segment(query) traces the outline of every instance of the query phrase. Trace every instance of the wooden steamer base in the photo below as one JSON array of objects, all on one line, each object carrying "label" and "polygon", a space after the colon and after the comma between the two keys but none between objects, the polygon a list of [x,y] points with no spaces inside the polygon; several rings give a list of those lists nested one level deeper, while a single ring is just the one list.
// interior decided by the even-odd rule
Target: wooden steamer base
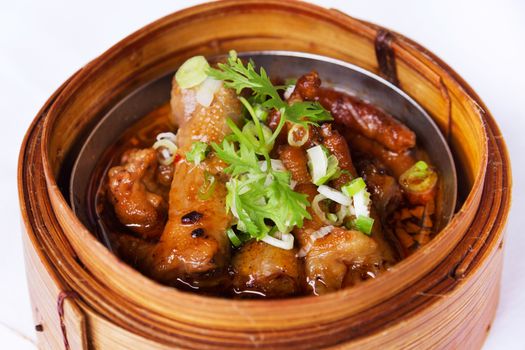
[{"label": "wooden steamer base", "polygon": [[[302,2],[272,1],[221,1],[188,9],[161,19],[125,39],[79,71],[52,96],[36,117],[26,136],[19,159],[19,193],[24,225],[24,242],[27,273],[39,347],[43,349],[239,349],[244,348],[307,349],[326,348],[361,349],[480,349],[489,329],[497,307],[502,261],[503,234],[510,204],[510,163],[500,131],[480,99],[460,77],[430,52],[400,35],[339,13]],[[109,107],[139,86],[174,69],[187,58],[196,54],[212,55],[226,52],[232,48],[241,51],[264,50],[284,50],[310,52],[344,60],[386,77],[419,102],[432,116],[447,138],[456,159],[460,176],[461,204],[451,223],[426,246],[394,267],[392,271],[360,286],[321,297],[305,297],[287,300],[243,301],[212,298],[183,293],[151,281],[118,260],[75,218],[60,189],[58,178],[68,155],[73,153],[85,134]]]}]

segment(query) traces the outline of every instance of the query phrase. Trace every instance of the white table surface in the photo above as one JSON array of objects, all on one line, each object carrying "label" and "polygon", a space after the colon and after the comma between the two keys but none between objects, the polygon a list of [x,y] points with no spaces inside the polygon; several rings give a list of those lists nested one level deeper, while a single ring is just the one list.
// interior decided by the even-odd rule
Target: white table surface
[{"label": "white table surface", "polygon": [[[99,0],[84,1],[36,0],[9,1],[1,0],[0,5],[0,115],[3,131],[0,136],[0,216],[3,227],[0,248],[0,349],[34,349],[35,336],[27,290],[22,250],[16,181],[17,159],[20,144],[26,129],[41,106],[59,85],[83,65],[125,36],[154,20],[171,12],[204,1],[121,1]],[[501,299],[496,319],[483,349],[525,349],[525,234],[522,230],[525,225],[525,114],[522,109],[525,102],[524,70],[525,66],[525,1],[516,0],[480,1],[435,0],[431,1],[388,0],[364,1],[318,1],[313,2],[324,6],[337,8],[353,16],[377,23],[397,31],[419,42],[435,53],[462,75],[480,95],[500,125],[512,156],[514,184],[514,203],[508,225]]]}]

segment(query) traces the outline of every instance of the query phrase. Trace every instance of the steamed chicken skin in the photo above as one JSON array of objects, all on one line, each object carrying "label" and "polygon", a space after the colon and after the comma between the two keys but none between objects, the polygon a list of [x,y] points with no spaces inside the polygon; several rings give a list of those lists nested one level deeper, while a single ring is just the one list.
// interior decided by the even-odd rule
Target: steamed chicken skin
[{"label": "steamed chicken skin", "polygon": [[[197,165],[182,158],[175,166],[169,196],[168,220],[157,244],[137,247],[136,240],[120,239],[120,245],[123,250],[132,250],[140,252],[143,257],[137,264],[142,271],[156,279],[168,283],[173,282],[178,279],[190,278],[216,270],[225,270],[230,258],[230,245],[225,232],[231,224],[231,216],[225,210],[226,189],[221,174],[224,164],[214,157],[208,157]],[[180,106],[184,112],[174,110],[179,129],[177,139],[180,154],[185,155],[195,141],[219,142],[230,132],[226,124],[226,118],[237,118],[240,114],[240,104],[234,92],[222,86],[216,93],[210,107],[203,107],[192,100],[186,89],[180,89],[174,80],[172,95],[172,105]],[[215,182],[213,196],[203,200],[198,194],[209,182]]]},{"label": "steamed chicken skin", "polygon": [[[226,63],[204,71],[201,83],[172,79],[170,126],[177,125],[176,148],[129,150],[119,166],[110,169],[108,176],[109,198],[118,219],[139,235],[114,234],[114,247],[124,259],[155,280],[177,287],[196,289],[201,292],[242,297],[260,296],[274,298],[308,294],[321,295],[358,284],[386,270],[399,260],[401,250],[416,245],[419,236],[409,237],[414,220],[405,220],[405,210],[422,212],[422,227],[431,227],[432,203],[420,191],[416,193],[418,201],[410,201],[404,188],[416,182],[416,178],[407,178],[406,185],[401,184],[401,175],[415,164],[415,137],[412,131],[389,115],[344,93],[323,87],[316,71],[300,76],[292,91],[272,91],[272,85],[264,73],[255,79],[256,71],[237,77],[255,68],[245,65],[233,54]],[[167,149],[173,162],[170,166],[159,165],[157,155],[162,163]],[[405,241],[399,242],[398,230],[406,230]],[[207,65],[201,55],[191,62]],[[239,127],[228,126],[228,117]],[[330,124],[329,111],[336,121]],[[420,205],[416,209],[406,205]]]},{"label": "steamed chicken skin", "polygon": [[[300,254],[304,256],[305,273],[308,292],[315,295],[320,295],[343,288],[343,283],[349,274],[353,274],[354,270],[358,268],[364,270],[377,271],[378,267],[382,267],[382,253],[376,240],[358,231],[335,227],[331,229],[329,233],[315,240],[313,235],[327,225],[310,209],[312,220],[305,220],[304,227],[294,229],[294,234],[298,241],[301,248]],[[316,187],[312,184],[297,185],[297,191],[308,195],[310,201],[317,194]]]},{"label": "steamed chicken skin", "polygon": [[[336,227],[331,229],[329,233],[318,239],[313,238],[313,235],[327,225],[317,215],[309,206],[308,211],[312,218],[305,220],[302,228],[295,228],[293,232],[304,256],[305,273],[309,292],[316,295],[324,294],[331,291],[341,289],[346,275],[356,268],[364,268],[368,266],[375,271],[382,262],[382,254],[380,247],[374,239],[360,232]],[[288,169],[294,169],[291,174],[303,174],[306,170],[305,153],[303,149],[295,147],[295,150],[281,151],[281,159]],[[308,196],[308,202],[312,202],[318,193],[316,186],[296,176],[293,180],[300,181],[295,190]]]},{"label": "steamed chicken skin", "polygon": [[206,179],[207,160],[200,165],[196,166],[185,161],[177,163],[170,197],[169,218],[159,242],[151,254],[151,265],[148,272],[154,277],[164,281],[225,267],[230,255],[228,239],[224,233],[231,223],[231,216],[224,210],[225,206],[226,189],[223,183],[217,177],[213,197],[207,200],[202,200],[199,196],[200,189],[206,186],[205,181],[210,181]]},{"label": "steamed chicken skin", "polygon": [[[313,219],[304,221],[304,227],[294,229],[294,233],[305,256],[304,262],[307,281],[307,289],[312,293],[317,295],[344,288],[343,282],[350,279],[354,281],[353,275],[356,270],[371,271],[376,272],[383,264],[383,256],[387,256],[389,261],[393,262],[394,258],[380,230],[375,230],[375,237],[371,238],[358,231],[341,228],[334,228],[325,236],[313,241],[311,236],[326,226],[309,206],[308,210]],[[337,159],[342,172],[340,176],[332,181],[333,187],[338,189],[357,175],[346,140],[337,130],[333,130],[330,124],[325,124],[320,127],[310,126],[310,137],[304,147],[308,148],[316,144],[322,144]],[[285,167],[291,172],[291,176],[298,184],[295,190],[307,195],[310,204],[318,193],[316,187],[311,182],[311,178],[308,171],[306,153],[303,147],[295,147],[288,145],[281,145],[278,154]],[[321,82],[316,72],[311,72],[300,77],[288,102],[308,100],[314,100],[318,94]]]},{"label": "steamed chicken skin", "polygon": [[332,181],[334,188],[339,189],[347,183],[357,176],[357,172],[353,164],[349,148],[347,143],[343,136],[339,134],[338,130],[333,130],[330,124],[326,124],[321,127],[322,144],[338,159],[339,166],[342,171],[339,177],[338,177]]},{"label": "steamed chicken skin", "polygon": [[213,142],[219,143],[231,131],[226,122],[228,117],[237,123],[241,121],[241,105],[234,91],[222,86],[215,92],[211,105],[206,107],[197,102],[196,98],[197,92],[195,88],[187,89],[181,89],[174,77],[172,84],[171,97],[172,116],[175,124],[178,128],[177,137],[177,144],[181,153],[184,154],[189,151],[194,143],[199,141],[209,144]]},{"label": "steamed chicken skin", "polygon": [[167,215],[167,187],[162,185],[162,182],[156,181],[157,177],[163,178],[162,172],[167,172],[159,168],[157,160],[156,151],[151,148],[141,150],[137,149],[130,150],[123,155],[121,165],[111,168],[108,174],[109,179],[108,183],[109,197],[113,205],[115,213],[122,224],[126,226],[143,237],[149,239],[158,237],[162,233]]},{"label": "steamed chicken skin", "polygon": [[397,178],[399,177],[416,162],[410,150],[403,151],[398,153],[391,151],[385,147],[371,139],[367,138],[348,129],[343,130],[343,134],[348,143],[352,148],[353,151],[378,160],[387,167],[390,172]]},{"label": "steamed chicken skin", "polygon": [[320,295],[341,289],[344,287],[345,280],[351,279],[354,283],[358,283],[353,276],[355,270],[373,273],[380,270],[382,259],[377,242],[359,231],[345,229],[336,227],[327,235],[315,241],[307,255],[305,261],[305,267],[307,278],[307,282],[313,294]]},{"label": "steamed chicken skin", "polygon": [[386,170],[373,162],[364,160],[360,162],[361,174],[370,190],[372,202],[380,215],[385,217],[392,213],[399,205],[402,201],[402,194],[397,181],[394,177],[386,173]]},{"label": "steamed chicken skin", "polygon": [[365,136],[379,143],[388,149],[394,152],[402,152],[415,146],[416,137],[414,133],[398,120],[365,102],[358,100],[351,96],[332,89],[323,88],[318,91],[317,99],[329,110],[336,121]]},{"label": "steamed chicken skin", "polygon": [[[168,221],[159,242],[151,254],[149,273],[157,279],[167,281],[177,278],[218,269],[224,269],[228,264],[230,253],[230,246],[225,232],[231,224],[231,217],[225,210],[226,189],[224,183],[217,174],[219,165],[216,159],[207,159],[197,165],[183,160],[176,165],[170,192]],[[240,104],[233,90],[222,87],[216,92],[213,101],[209,107],[204,107],[184,94],[188,92],[180,88],[174,80],[172,94],[172,106],[180,104],[184,111],[183,115],[174,107],[174,111],[179,129],[177,134],[178,150],[184,154],[191,149],[191,145],[196,141],[211,142],[220,142],[230,131],[225,118],[237,118],[241,115]],[[199,191],[206,186],[206,181],[216,181],[213,196],[207,199],[200,199]]]},{"label": "steamed chicken skin", "polygon": [[302,287],[301,279],[302,275],[301,265],[296,256],[296,249],[288,250],[284,250],[270,245],[261,241],[252,240],[241,247],[232,260],[232,266],[234,274],[233,285],[237,293],[251,295],[260,293],[261,295],[269,297],[283,297],[297,294],[301,291]]},{"label": "steamed chicken skin", "polygon": [[288,145],[281,145],[278,149],[279,158],[282,162],[284,166],[290,173],[293,180],[297,182],[297,184],[307,184],[312,182],[311,177],[308,171],[307,166],[307,159],[306,154],[303,149],[299,147],[295,147]]},{"label": "steamed chicken skin", "polygon": [[[349,95],[333,89],[321,87],[321,80],[317,72],[313,71],[300,77],[297,81],[295,88],[288,101],[290,103],[297,101],[319,101],[331,114],[335,121],[363,135],[368,138],[377,142],[393,152],[401,152],[406,150],[415,146],[415,134],[403,124],[390,115],[372,106]],[[273,120],[270,125],[278,123],[278,120]]]}]

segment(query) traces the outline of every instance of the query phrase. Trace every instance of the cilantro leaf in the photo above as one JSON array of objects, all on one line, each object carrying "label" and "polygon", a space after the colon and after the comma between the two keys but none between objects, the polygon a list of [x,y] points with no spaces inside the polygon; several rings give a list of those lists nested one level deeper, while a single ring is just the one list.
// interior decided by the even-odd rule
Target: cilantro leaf
[{"label": "cilantro leaf", "polygon": [[281,112],[281,119],[304,125],[311,124],[317,125],[320,122],[332,120],[330,113],[319,103],[310,101],[298,102],[288,105],[281,97],[277,91],[283,87],[276,88],[270,80],[265,70],[261,67],[258,74],[255,68],[253,62],[251,61],[244,65],[241,59],[237,57],[236,52],[230,52],[230,56],[226,63],[218,63],[218,69],[212,68],[208,68],[208,75],[216,79],[224,81],[226,86],[233,89],[239,94],[245,89],[251,89],[254,96],[253,102],[256,102],[266,109],[275,109]]},{"label": "cilantro leaf", "polygon": [[263,180],[265,176],[249,176],[246,175],[232,178],[227,184],[228,193],[226,199],[226,206],[237,219],[237,228],[255,238],[263,238],[271,229],[265,224],[265,219],[268,214],[265,209],[266,201],[264,197],[264,184]]},{"label": "cilantro leaf", "polygon": [[271,223],[275,225],[278,231],[285,233],[290,232],[295,226],[302,227],[304,218],[311,218],[306,208],[309,204],[306,195],[295,192],[290,188],[289,183],[290,176],[288,172],[274,172],[266,174],[262,173],[258,175],[246,174],[231,179],[227,184],[228,193],[226,200],[227,207],[237,219],[237,229],[245,232],[254,238],[261,239],[272,230]]},{"label": "cilantro leaf", "polygon": [[[289,179],[287,182],[280,180],[278,176],[266,189],[269,200],[267,205],[270,210],[270,218],[276,225],[279,231],[283,233],[287,233],[295,226],[302,227],[304,218],[311,219],[311,218],[306,208],[309,204],[306,195],[293,191],[289,185]],[[289,172],[285,174],[289,177]]]},{"label": "cilantro leaf", "polygon": [[225,86],[234,89],[239,96],[242,90],[247,88],[251,89],[258,100],[263,101],[267,98],[270,100],[279,101],[283,104],[285,104],[280,97],[277,90],[271,82],[265,70],[261,66],[259,73],[256,72],[253,62],[249,61],[245,67],[241,60],[241,59],[230,55],[227,63],[220,63],[216,66],[220,69],[208,68],[208,75],[218,80],[222,80],[225,82]]},{"label": "cilantro leaf", "polygon": [[329,121],[333,119],[328,111],[321,106],[319,102],[303,101],[305,102],[296,102],[289,106],[285,111],[286,116],[289,121],[306,126],[307,124],[311,124],[318,125],[318,122]]},{"label": "cilantro leaf", "polygon": [[[265,70],[261,67],[258,73],[252,61],[245,65],[232,51],[227,63],[219,63],[217,69],[209,68],[208,73],[211,77],[224,81],[225,86],[233,89],[239,94],[245,89],[252,90],[252,98],[239,97],[240,102],[244,105],[246,112],[245,116],[250,116],[252,120],[241,129],[231,120],[227,120],[228,125],[232,131],[232,135],[228,136],[220,144],[212,143],[211,146],[218,157],[229,165],[224,171],[232,176],[227,183],[226,209],[231,212],[236,219],[237,230],[243,232],[252,238],[262,239],[276,231],[287,234],[295,227],[302,227],[305,219],[311,218],[306,208],[310,205],[306,195],[294,191],[291,187],[291,176],[289,172],[274,169],[269,155],[273,147],[276,138],[287,121],[307,126],[332,119],[329,113],[317,102],[297,102],[290,105],[281,98],[279,91],[283,87],[275,87],[271,82]],[[270,109],[276,109],[281,115],[279,124],[273,132],[261,122],[265,120]],[[262,166],[260,157],[264,158],[266,167]]]},{"label": "cilantro leaf", "polygon": [[306,208],[309,204],[306,195],[295,192],[290,186],[291,176],[288,171],[278,171],[269,166],[263,171],[255,151],[242,142],[237,144],[230,140],[224,140],[220,145],[215,143],[211,145],[217,156],[229,165],[224,171],[232,175],[226,185],[227,189],[226,206],[237,220],[237,229],[247,233],[254,238],[260,239],[266,236],[271,231],[274,224],[280,232],[285,233],[290,232],[295,226],[302,227],[304,219],[311,218]]},{"label": "cilantro leaf", "polygon": [[234,176],[244,173],[259,173],[261,171],[258,165],[258,159],[256,153],[247,147],[246,143],[239,143],[239,150],[236,150],[234,143],[225,139],[220,145],[213,143],[211,145],[218,157],[224,161],[229,165],[224,171]]}]

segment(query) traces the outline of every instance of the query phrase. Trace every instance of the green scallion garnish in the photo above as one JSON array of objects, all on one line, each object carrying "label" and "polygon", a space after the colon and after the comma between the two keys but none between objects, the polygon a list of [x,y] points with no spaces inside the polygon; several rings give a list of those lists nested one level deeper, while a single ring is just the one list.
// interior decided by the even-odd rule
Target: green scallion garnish
[{"label": "green scallion garnish", "polygon": [[349,197],[353,196],[362,190],[366,188],[366,185],[362,177],[359,177],[354,179],[347,184],[342,187],[341,190],[343,193]]},{"label": "green scallion garnish", "polygon": [[199,165],[201,161],[205,159],[208,148],[208,144],[207,144],[203,142],[196,142],[192,144],[192,147],[189,152],[186,153],[186,159],[191,162],[192,162],[196,165]]},{"label": "green scallion garnish", "polygon": [[362,215],[355,219],[354,224],[357,229],[362,232],[368,235],[372,234],[371,233],[374,222],[374,219]]},{"label": "green scallion garnish", "polygon": [[208,76],[207,72],[210,66],[204,56],[195,56],[190,58],[182,64],[175,74],[175,79],[180,87],[183,89],[186,89],[194,87],[202,83]]},{"label": "green scallion garnish", "polygon": [[242,241],[239,238],[235,233],[232,228],[229,228],[227,231],[227,235],[233,245],[233,246],[238,247],[242,245]]}]

